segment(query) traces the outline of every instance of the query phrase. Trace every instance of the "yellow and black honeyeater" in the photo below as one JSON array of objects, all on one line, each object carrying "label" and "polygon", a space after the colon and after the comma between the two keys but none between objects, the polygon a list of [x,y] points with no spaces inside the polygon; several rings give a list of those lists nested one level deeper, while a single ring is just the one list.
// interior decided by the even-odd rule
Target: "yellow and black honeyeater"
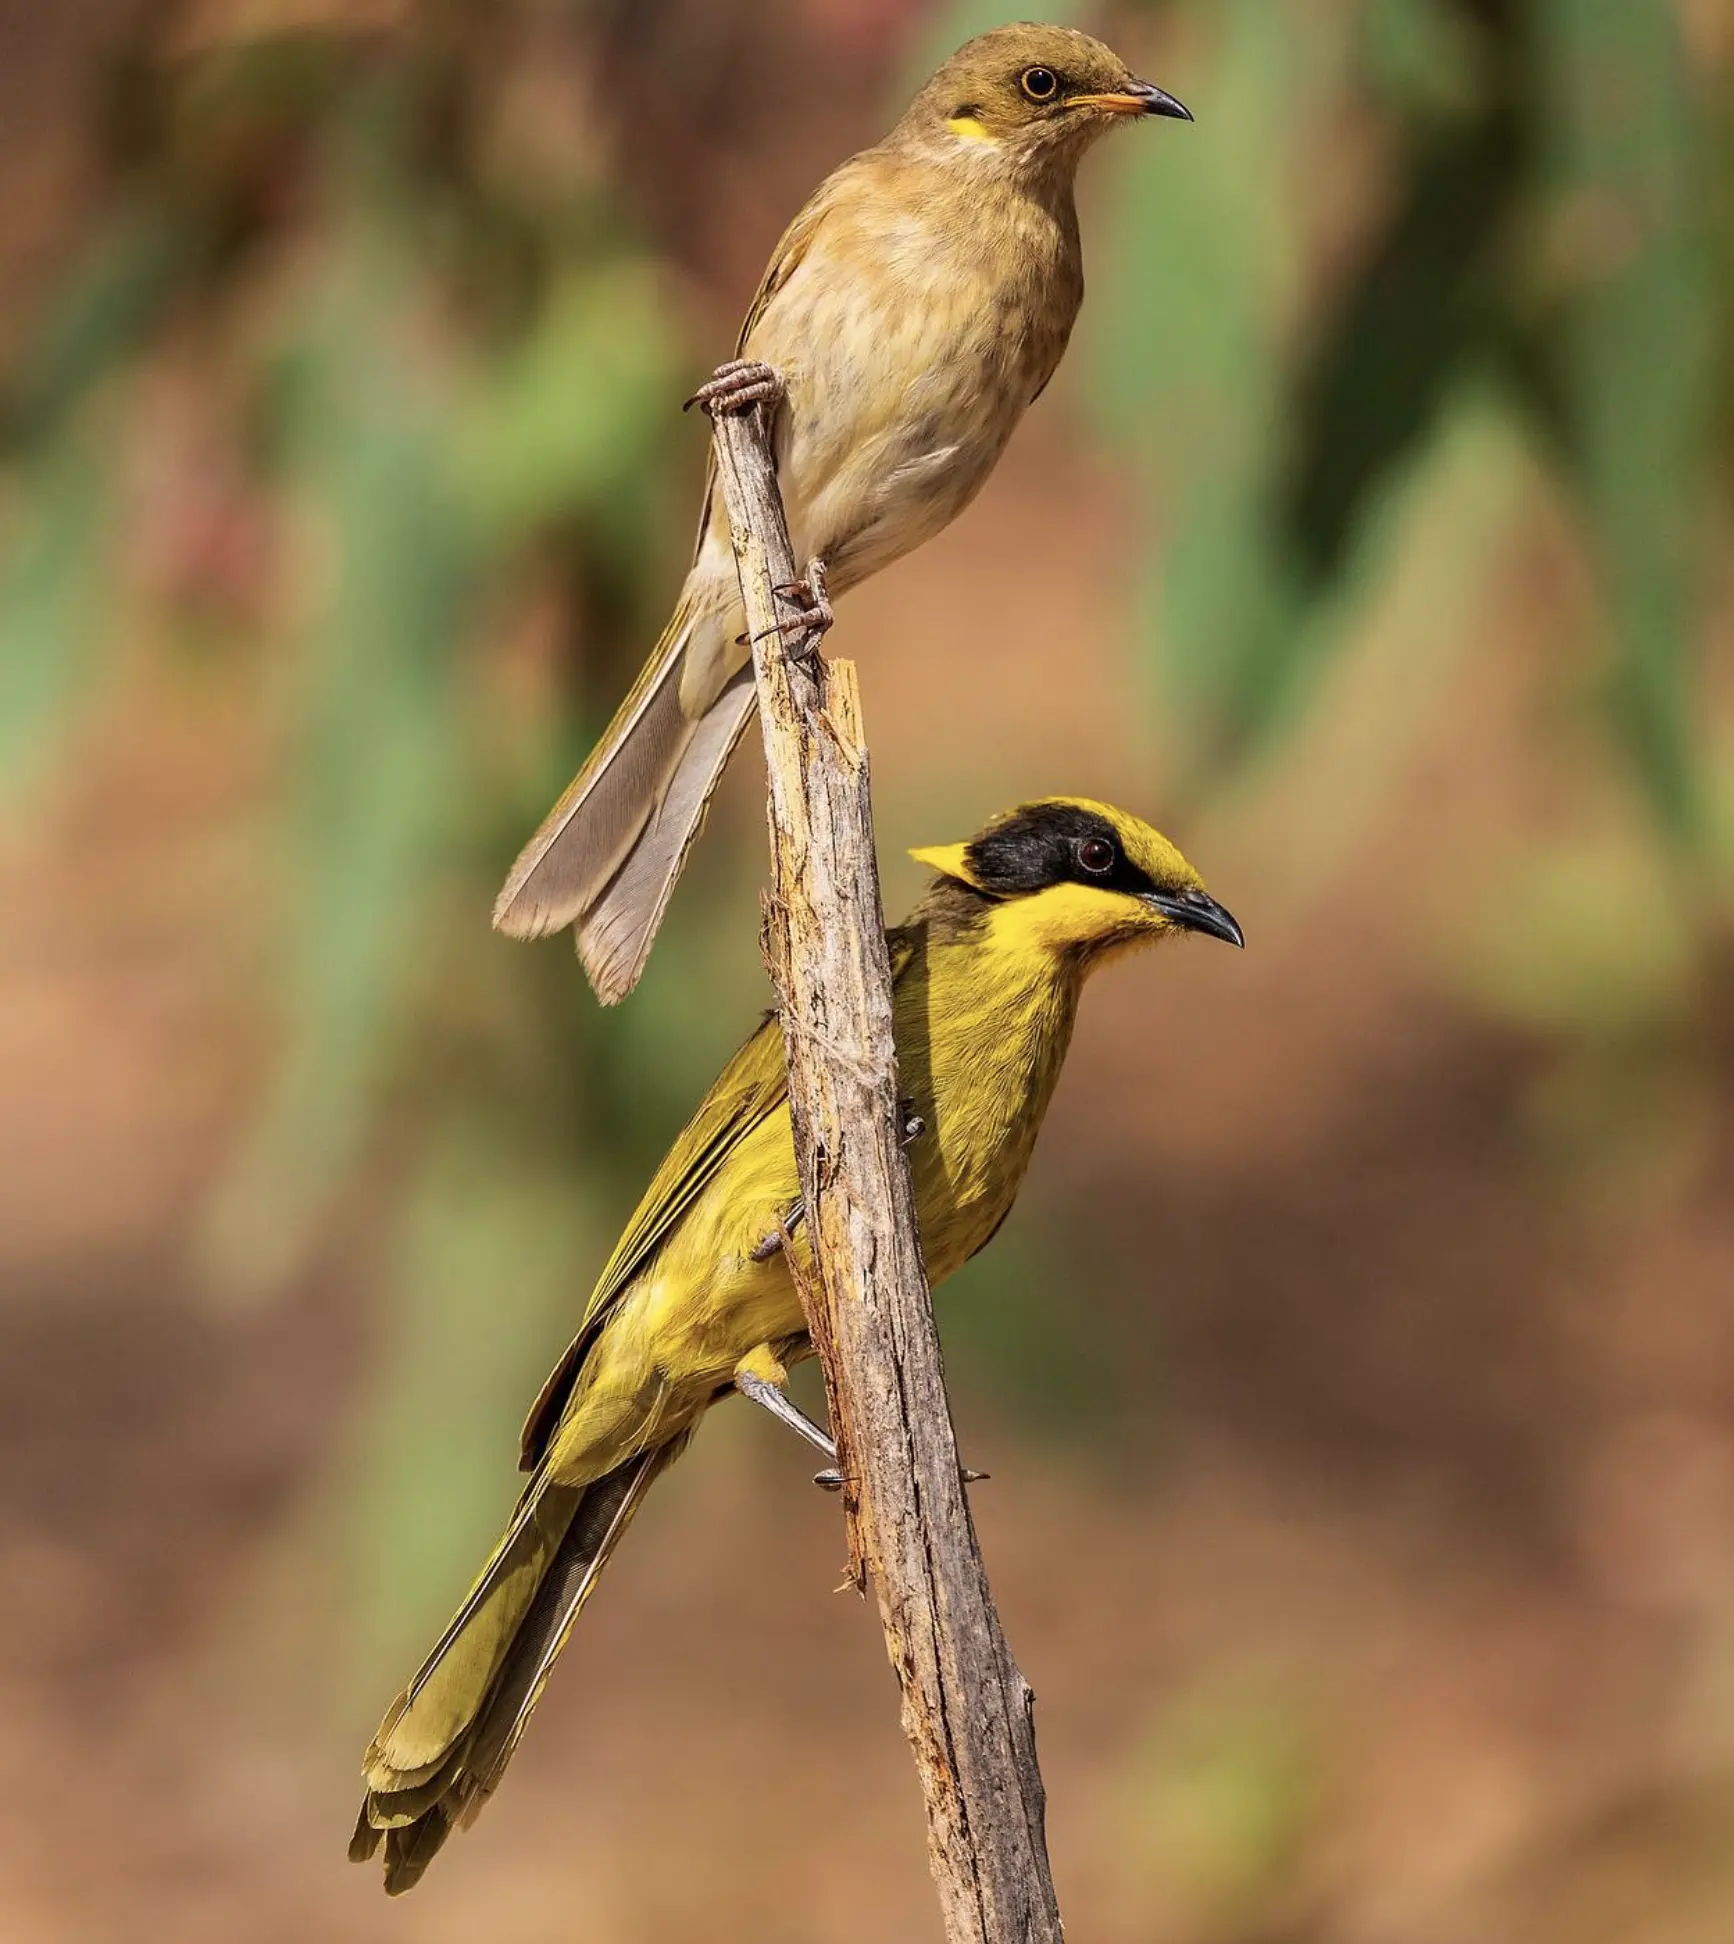
[{"label": "yellow and black honeyeater", "polygon": [[[780,1033],[769,1017],[724,1070],[662,1164],[596,1285],[579,1331],[531,1409],[519,1460],[530,1476],[508,1529],[439,1642],[387,1713],[365,1758],[366,1794],[350,1853],[362,1861],[384,1843],[387,1890],[413,1886],[455,1823],[473,1816],[497,1783],[583,1603],[651,1481],[681,1453],[703,1413],[736,1389],[827,1443],[781,1393],[787,1364],[810,1350],[786,1251],[806,1255]],[[1052,798],[1001,816],[970,842],[913,853],[938,874],[907,923],[890,934],[900,1084],[922,1126],[909,1148],[926,1268],[936,1285],[991,1239],[1016,1197],[1067,1049],[1083,980],[1110,955],[1180,930],[1242,943],[1241,930],[1172,845],[1142,821],[1100,803]]]},{"label": "yellow and black honeyeater", "polygon": [[[941,67],[883,142],[843,163],[818,189],[779,242],[739,336],[738,357],[698,397],[737,403],[770,396],[769,366],[785,381],[774,424],[778,472],[797,559],[818,561],[830,593],[843,593],[942,530],[979,491],[1024,411],[1050,380],[1068,340],[1084,291],[1073,179],[1081,156],[1105,130],[1134,117],[1191,117],[1175,99],[1136,76],[1102,43],[1067,28],[1019,24],[973,39]],[[712,477],[707,485],[694,562],[666,630],[604,737],[518,859],[494,907],[497,928],[526,939],[574,925],[579,954],[600,999],[612,1004],[633,989],[712,794],[753,706],[753,690],[726,515]]]}]

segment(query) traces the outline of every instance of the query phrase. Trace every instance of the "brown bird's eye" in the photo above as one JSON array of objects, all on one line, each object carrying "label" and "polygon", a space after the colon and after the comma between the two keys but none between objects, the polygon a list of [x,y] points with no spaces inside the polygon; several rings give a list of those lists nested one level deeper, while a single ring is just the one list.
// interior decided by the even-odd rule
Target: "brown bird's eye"
[{"label": "brown bird's eye", "polygon": [[1045,67],[1037,66],[1025,71],[1020,78],[1020,87],[1027,98],[1033,102],[1044,103],[1051,101],[1057,95],[1060,85],[1058,77],[1052,70]]},{"label": "brown bird's eye", "polygon": [[1095,874],[1105,874],[1111,869],[1114,862],[1114,848],[1109,842],[1099,839],[1091,839],[1083,842],[1079,850],[1079,860],[1086,870]]}]

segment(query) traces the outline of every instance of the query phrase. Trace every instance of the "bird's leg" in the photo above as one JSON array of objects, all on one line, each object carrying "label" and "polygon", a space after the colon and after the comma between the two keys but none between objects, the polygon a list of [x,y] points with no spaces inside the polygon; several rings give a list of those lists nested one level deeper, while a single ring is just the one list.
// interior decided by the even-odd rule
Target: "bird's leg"
[{"label": "bird's leg", "polygon": [[797,1196],[777,1228],[768,1232],[749,1253],[753,1262],[765,1262],[778,1254],[792,1239],[805,1216],[804,1198]]},{"label": "bird's leg", "polygon": [[[832,1460],[831,1466],[815,1474],[813,1482],[824,1490],[835,1492],[842,1488],[842,1475],[836,1467],[838,1455],[834,1440],[792,1402],[780,1386],[747,1367],[744,1361],[734,1374],[734,1386],[742,1395],[763,1408]],[[966,1485],[990,1478],[990,1474],[964,1467],[961,1478]]]},{"label": "bird's leg", "polygon": [[779,1385],[745,1367],[736,1369],[734,1380],[736,1389],[751,1401],[759,1405],[833,1461],[830,1467],[816,1474],[813,1481],[823,1489],[833,1491],[841,1489],[841,1474],[836,1468],[838,1454],[834,1440],[817,1424],[796,1406]]},{"label": "bird's leg", "polygon": [[783,396],[784,387],[781,375],[774,367],[756,360],[736,359],[718,367],[711,378],[683,403],[683,411],[697,403],[709,414],[742,412],[762,403],[775,403]]}]

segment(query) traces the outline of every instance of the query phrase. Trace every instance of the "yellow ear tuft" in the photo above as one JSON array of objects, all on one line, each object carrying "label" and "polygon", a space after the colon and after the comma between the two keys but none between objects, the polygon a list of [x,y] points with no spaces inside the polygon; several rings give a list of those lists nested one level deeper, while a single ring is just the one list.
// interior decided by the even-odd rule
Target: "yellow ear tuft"
[{"label": "yellow ear tuft", "polygon": [[959,139],[979,143],[993,143],[996,139],[979,119],[971,116],[960,116],[949,119],[946,124],[947,129]]},{"label": "yellow ear tuft", "polygon": [[946,845],[911,849],[909,855],[917,862],[945,876],[950,877],[976,889],[980,888],[967,866],[968,845],[964,844]]}]

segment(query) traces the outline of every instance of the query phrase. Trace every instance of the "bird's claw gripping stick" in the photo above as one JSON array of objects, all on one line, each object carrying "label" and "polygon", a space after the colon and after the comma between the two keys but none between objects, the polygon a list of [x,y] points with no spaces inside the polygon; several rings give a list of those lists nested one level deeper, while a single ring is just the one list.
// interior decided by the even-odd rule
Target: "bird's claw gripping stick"
[{"label": "bird's claw gripping stick", "polygon": [[724,412],[741,412],[760,404],[774,403],[782,398],[784,387],[781,375],[774,367],[756,360],[736,359],[719,366],[711,378],[683,403],[683,412],[696,404],[712,416]]}]

